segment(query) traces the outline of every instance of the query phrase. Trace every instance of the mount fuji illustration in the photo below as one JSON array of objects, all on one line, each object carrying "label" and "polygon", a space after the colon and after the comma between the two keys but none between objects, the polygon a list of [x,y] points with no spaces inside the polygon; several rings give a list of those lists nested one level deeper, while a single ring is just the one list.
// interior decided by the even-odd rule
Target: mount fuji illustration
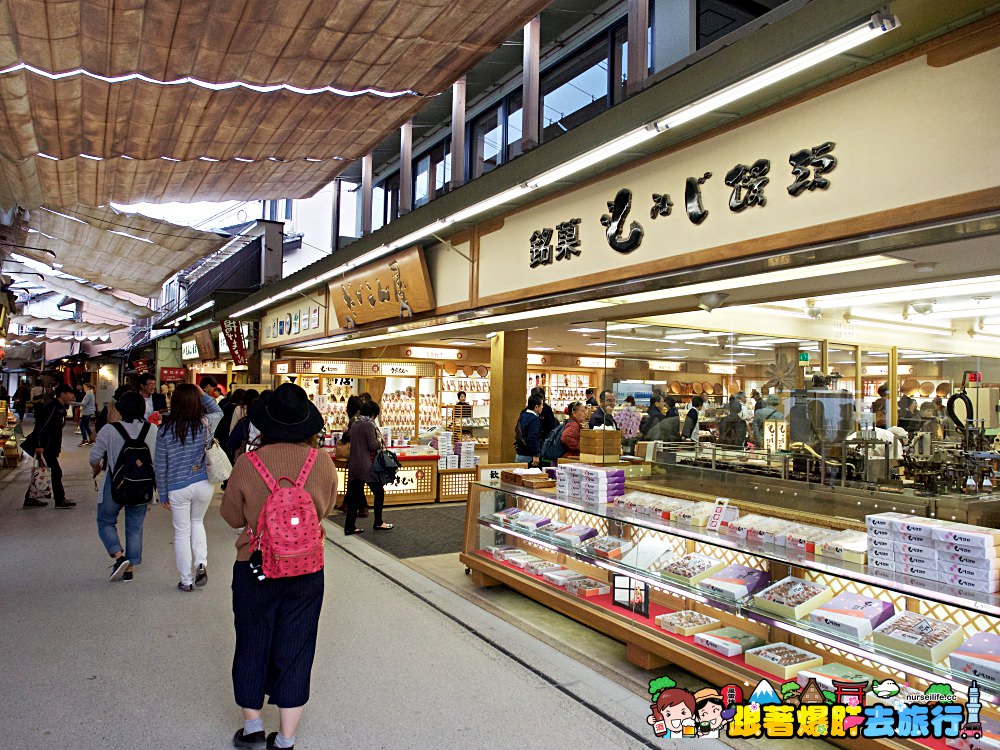
[{"label": "mount fuji illustration", "polygon": [[781,705],[781,700],[773,687],[766,679],[762,679],[757,685],[747,701],[749,703],[755,703],[761,706],[766,705]]}]

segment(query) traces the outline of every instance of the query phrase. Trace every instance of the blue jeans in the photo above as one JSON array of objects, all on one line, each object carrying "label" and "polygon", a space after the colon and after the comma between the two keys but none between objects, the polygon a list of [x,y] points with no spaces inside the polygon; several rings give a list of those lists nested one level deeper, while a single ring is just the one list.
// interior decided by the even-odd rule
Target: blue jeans
[{"label": "blue jeans", "polygon": [[80,422],[81,438],[81,442],[87,442],[91,440],[91,436],[90,423],[92,419],[92,415],[81,416]]},{"label": "blue jeans", "polygon": [[[100,538],[112,558],[116,552],[124,551],[125,556],[133,565],[141,564],[144,520],[147,512],[148,504],[123,506],[118,504],[111,499],[109,491],[105,491],[97,508],[97,525]],[[125,533],[126,545],[123,551],[117,529],[117,521],[119,514],[125,508]]]}]

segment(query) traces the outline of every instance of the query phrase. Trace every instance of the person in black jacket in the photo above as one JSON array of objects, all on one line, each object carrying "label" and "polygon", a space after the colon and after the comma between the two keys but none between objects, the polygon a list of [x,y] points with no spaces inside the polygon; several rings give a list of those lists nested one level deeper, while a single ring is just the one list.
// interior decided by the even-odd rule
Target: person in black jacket
[{"label": "person in black jacket", "polygon": [[163,394],[156,392],[156,378],[154,374],[150,373],[144,373],[138,376],[137,381],[138,390],[140,394],[144,399],[146,404],[144,419],[148,420],[153,412],[165,412],[167,407],[166,398]]},{"label": "person in black jacket", "polygon": [[540,416],[540,440],[542,444],[553,429],[560,425],[551,407],[545,399],[545,387],[536,387],[531,390],[531,394],[540,397],[542,401],[542,410]]},{"label": "person in black jacket", "polygon": [[515,461],[529,466],[537,466],[539,462],[541,446],[540,432],[541,428],[540,418],[543,403],[540,396],[532,395],[528,400],[526,407],[520,414],[515,435]]},{"label": "person in black jacket", "polygon": [[684,420],[681,432],[681,437],[686,440],[690,440],[695,442],[699,442],[699,430],[700,410],[704,403],[704,399],[698,395],[692,396],[691,406],[687,412]]},{"label": "person in black jacket", "polygon": [[742,415],[742,405],[736,398],[729,402],[729,414],[720,420],[720,444],[740,448],[744,447],[747,437],[747,424]]},{"label": "person in black jacket", "polygon": [[[72,508],[77,504],[66,499],[65,492],[62,482],[62,470],[58,460],[61,450],[63,428],[66,416],[66,408],[76,399],[73,387],[63,384],[56,387],[54,398],[44,403],[36,413],[36,428],[26,440],[27,445],[22,447],[30,448],[32,456],[36,449],[41,449],[46,464],[49,468],[55,508]],[[23,508],[44,507],[49,503],[32,498],[26,493]]]},{"label": "person in black jacket", "polygon": [[647,416],[642,428],[642,435],[644,440],[649,440],[660,421],[666,417],[666,409],[664,396],[659,391],[654,391],[651,397],[651,402],[647,412]]}]

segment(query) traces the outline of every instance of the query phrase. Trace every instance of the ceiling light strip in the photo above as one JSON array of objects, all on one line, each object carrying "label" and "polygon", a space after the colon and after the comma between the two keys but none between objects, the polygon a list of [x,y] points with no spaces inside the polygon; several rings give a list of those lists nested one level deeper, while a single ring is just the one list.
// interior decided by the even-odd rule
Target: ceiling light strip
[{"label": "ceiling light strip", "polygon": [[[369,254],[376,258],[385,254],[385,248],[415,242],[430,236],[438,229],[461,222],[522,197],[541,187],[551,184],[638,146],[655,137],[660,131],[677,126],[739,99],[858,46],[899,26],[897,18],[876,13],[865,24],[762,71],[734,85],[694,102],[659,120],[634,130],[522,183],[459,211],[403,238],[383,246]],[[323,275],[240,310],[233,317],[239,317],[291,296],[316,283],[363,264],[363,256]]]}]

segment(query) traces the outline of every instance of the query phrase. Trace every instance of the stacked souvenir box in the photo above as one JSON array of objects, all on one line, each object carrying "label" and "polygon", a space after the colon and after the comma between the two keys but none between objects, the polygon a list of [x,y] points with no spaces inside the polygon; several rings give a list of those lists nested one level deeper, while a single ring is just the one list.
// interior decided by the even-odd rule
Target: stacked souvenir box
[{"label": "stacked souvenir box", "polygon": [[554,562],[543,560],[532,562],[526,566],[526,572],[536,575],[542,575],[546,572],[553,572],[559,570],[563,570],[565,567]]},{"label": "stacked souvenir box", "polygon": [[818,583],[789,576],[754,595],[754,607],[790,618],[800,619],[834,597],[831,589]]},{"label": "stacked souvenir box", "polygon": [[590,598],[603,595],[610,593],[610,587],[607,583],[590,578],[582,578],[567,582],[566,587],[567,592],[583,598]]},{"label": "stacked souvenir box", "polygon": [[459,448],[458,452],[459,464],[458,468],[468,469],[469,468],[475,468],[475,453],[476,441],[464,441],[458,444]]},{"label": "stacked souvenir box", "polygon": [[728,657],[738,656],[747,650],[765,645],[765,641],[760,637],[734,627],[724,627],[720,629],[694,634],[695,642],[709,649]]},{"label": "stacked souvenir box", "polygon": [[989,632],[984,632],[973,635],[948,656],[948,662],[951,669],[975,679],[988,681],[1000,685],[1000,636]]},{"label": "stacked souvenir box", "polygon": [[603,536],[596,539],[591,542],[591,549],[596,556],[608,559],[620,560],[623,556],[633,548],[633,542],[613,536]]},{"label": "stacked souvenir box", "polygon": [[459,468],[459,456],[454,454],[446,456],[446,469],[455,469]]},{"label": "stacked souvenir box", "polygon": [[574,546],[580,546],[599,534],[594,528],[585,526],[572,526],[562,531],[558,532],[553,535],[556,539],[570,544]]},{"label": "stacked souvenir box", "polygon": [[834,558],[857,564],[864,564],[867,559],[867,534],[859,531],[849,531],[845,530],[823,541],[819,552],[821,556]]},{"label": "stacked souvenir box", "polygon": [[448,458],[454,453],[453,446],[453,433],[447,432],[441,432],[431,439],[430,444],[437,452],[439,456],[438,469],[448,469]]},{"label": "stacked souvenir box", "polygon": [[821,554],[823,543],[836,537],[840,532],[830,529],[801,524],[786,533],[786,548],[790,551],[797,551],[812,554]]},{"label": "stacked souvenir box", "polygon": [[624,469],[616,469],[580,464],[578,470],[581,477],[581,490],[580,499],[585,502],[600,504],[615,503],[625,496],[625,474]]},{"label": "stacked souvenir box", "polygon": [[580,455],[591,455],[597,457],[612,457],[617,458],[621,452],[621,442],[622,436],[620,431],[608,429],[585,429],[580,432]]},{"label": "stacked souvenir box", "polygon": [[1000,589],[1000,530],[911,516],[899,513],[884,513],[867,516],[869,565],[878,570],[938,581],[961,590],[984,593],[997,593]]},{"label": "stacked souvenir box", "polygon": [[904,653],[927,662],[936,663],[942,660],[966,641],[965,632],[957,624],[941,621],[912,612],[901,612],[883,623],[874,630],[872,638],[876,644]]},{"label": "stacked souvenir box", "polygon": [[782,520],[756,514],[750,514],[731,521],[728,525],[728,535],[747,540],[750,543],[767,544],[779,546],[785,546],[785,538],[789,523]]},{"label": "stacked souvenir box", "polygon": [[683,636],[689,636],[711,630],[719,629],[721,622],[717,619],[695,611],[685,610],[657,616],[655,620],[657,625],[664,630]]},{"label": "stacked souvenir box", "polygon": [[[707,526],[708,522],[711,518],[714,512],[715,504],[708,502],[695,502],[677,510],[671,511],[670,516],[671,522],[690,526],[703,527]],[[738,512],[735,508],[727,509],[727,514],[730,519]]]},{"label": "stacked souvenir box", "polygon": [[557,494],[560,498],[569,499],[574,499],[579,498],[582,492],[582,473],[579,471],[581,464],[564,464],[559,467],[556,479],[557,485]]}]

